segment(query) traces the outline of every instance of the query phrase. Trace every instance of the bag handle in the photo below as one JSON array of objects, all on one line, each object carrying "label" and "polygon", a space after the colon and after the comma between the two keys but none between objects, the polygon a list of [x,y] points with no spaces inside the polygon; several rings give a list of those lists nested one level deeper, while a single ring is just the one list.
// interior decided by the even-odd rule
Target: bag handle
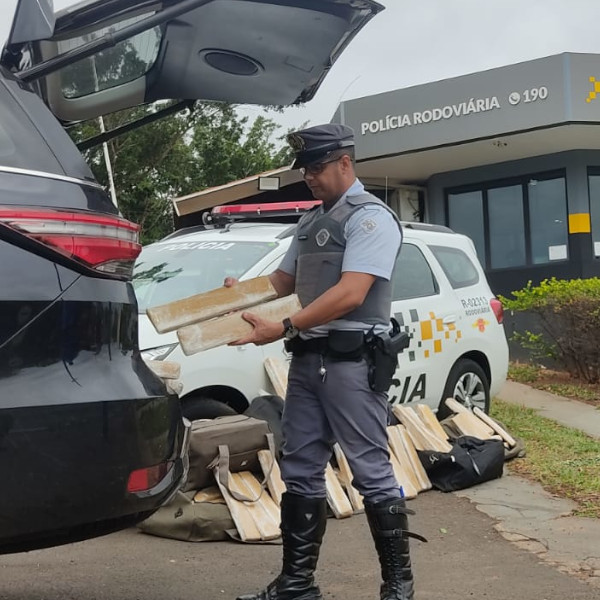
[{"label": "bag handle", "polygon": [[256,498],[250,498],[231,489],[229,481],[230,454],[228,445],[218,445],[218,456],[207,466],[214,471],[215,478],[224,487],[225,487],[234,499],[245,502],[257,502],[262,496],[265,490],[269,476],[270,476],[276,459],[274,437],[272,433],[266,433],[267,442],[268,448],[272,456],[272,460],[271,465],[262,482],[260,482],[261,491]]}]

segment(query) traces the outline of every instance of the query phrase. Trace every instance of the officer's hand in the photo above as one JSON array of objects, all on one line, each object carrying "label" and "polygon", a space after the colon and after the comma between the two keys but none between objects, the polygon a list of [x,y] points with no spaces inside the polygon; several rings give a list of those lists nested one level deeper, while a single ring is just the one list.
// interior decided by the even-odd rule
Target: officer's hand
[{"label": "officer's hand", "polygon": [[238,284],[239,280],[233,277],[226,277],[224,280],[224,286],[227,287],[232,287]]},{"label": "officer's hand", "polygon": [[241,317],[253,326],[253,331],[247,336],[229,344],[232,346],[243,345],[249,343],[253,343],[256,345],[262,345],[270,343],[283,337],[283,327],[282,323],[270,321],[262,318],[250,312],[244,312]]}]

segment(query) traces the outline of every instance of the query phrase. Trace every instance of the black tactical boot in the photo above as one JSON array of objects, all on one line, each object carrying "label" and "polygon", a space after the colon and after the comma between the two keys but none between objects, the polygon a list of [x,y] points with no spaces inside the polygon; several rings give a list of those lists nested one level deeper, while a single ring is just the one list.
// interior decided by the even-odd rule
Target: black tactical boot
[{"label": "black tactical boot", "polygon": [[380,589],[380,600],[413,600],[414,596],[413,576],[411,566],[408,536],[427,541],[421,536],[408,532],[408,514],[414,514],[414,512],[406,508],[404,499],[398,498],[393,498],[374,504],[365,503],[365,510],[380,562],[383,582]]},{"label": "black tactical boot", "polygon": [[307,498],[287,492],[283,494],[281,505],[281,526],[283,546],[283,564],[281,574],[260,593],[239,596],[236,600],[323,600],[318,586],[314,583],[314,574],[325,529],[327,513],[326,499]]}]

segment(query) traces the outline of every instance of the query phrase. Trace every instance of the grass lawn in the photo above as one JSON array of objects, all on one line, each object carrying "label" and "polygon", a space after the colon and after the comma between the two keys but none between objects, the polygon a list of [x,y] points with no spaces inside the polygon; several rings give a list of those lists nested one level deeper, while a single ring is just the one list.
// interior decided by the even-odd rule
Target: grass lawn
[{"label": "grass lawn", "polygon": [[[546,490],[559,496],[569,498],[577,502],[579,508],[573,513],[579,516],[600,518],[600,442],[577,430],[562,426],[551,420],[540,416],[532,409],[510,404],[494,399],[491,406],[491,416],[501,422],[511,434],[524,440],[526,451],[526,457],[514,459],[506,464],[510,471],[539,482]],[[530,385],[531,382],[521,381]]]}]

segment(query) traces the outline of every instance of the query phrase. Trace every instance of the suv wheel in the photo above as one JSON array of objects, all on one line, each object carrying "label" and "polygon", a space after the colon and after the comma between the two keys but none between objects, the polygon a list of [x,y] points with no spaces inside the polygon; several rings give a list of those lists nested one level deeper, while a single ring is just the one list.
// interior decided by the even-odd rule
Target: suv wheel
[{"label": "suv wheel", "polygon": [[184,417],[191,421],[201,419],[212,419],[217,417],[234,415],[239,414],[231,407],[224,403],[214,399],[206,397],[192,397],[182,401],[182,412]]},{"label": "suv wheel", "polygon": [[455,364],[451,370],[447,380],[438,410],[437,416],[440,420],[452,414],[443,401],[450,396],[471,410],[475,405],[486,413],[489,413],[490,398],[488,377],[480,366],[472,360],[468,359],[460,359]]}]

